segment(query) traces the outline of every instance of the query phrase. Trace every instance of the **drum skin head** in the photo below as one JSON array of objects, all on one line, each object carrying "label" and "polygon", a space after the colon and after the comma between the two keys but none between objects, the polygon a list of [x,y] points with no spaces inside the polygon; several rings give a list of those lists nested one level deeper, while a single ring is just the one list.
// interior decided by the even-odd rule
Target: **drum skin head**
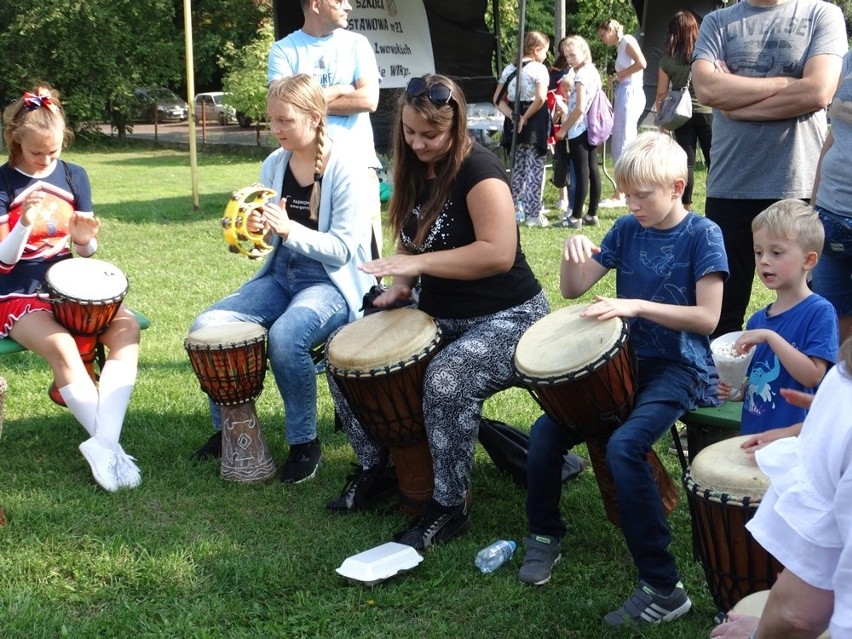
[{"label": "drum skin head", "polygon": [[254,342],[265,337],[267,331],[260,324],[246,322],[210,326],[195,330],[187,336],[185,343],[188,348],[211,346],[228,346],[241,343]]},{"label": "drum skin head", "polygon": [[440,337],[437,322],[424,312],[411,308],[401,308],[373,313],[347,325],[332,337],[326,346],[326,357],[330,367],[343,371],[373,372],[390,367],[394,367],[408,360],[414,362],[414,356],[433,350],[437,345]]},{"label": "drum skin head", "polygon": [[532,325],[519,340],[515,355],[515,366],[523,377],[540,380],[575,379],[584,376],[580,373],[597,362],[602,366],[605,362],[603,355],[611,351],[620,342],[624,327],[623,319],[615,318],[603,321],[591,318],[582,318],[578,315],[590,305],[581,304],[566,307],[550,313]]},{"label": "drum skin head", "polygon": [[123,272],[111,263],[93,258],[73,258],[61,261],[51,266],[45,277],[47,284],[57,293],[62,296],[73,299],[91,301],[113,300],[124,295],[128,288],[128,281]]},{"label": "drum skin head", "polygon": [[723,440],[710,445],[701,450],[692,462],[689,471],[692,479],[701,489],[728,495],[742,497],[762,498],[769,485],[769,479],[759,468],[757,463],[739,446],[751,436],[745,435]]}]

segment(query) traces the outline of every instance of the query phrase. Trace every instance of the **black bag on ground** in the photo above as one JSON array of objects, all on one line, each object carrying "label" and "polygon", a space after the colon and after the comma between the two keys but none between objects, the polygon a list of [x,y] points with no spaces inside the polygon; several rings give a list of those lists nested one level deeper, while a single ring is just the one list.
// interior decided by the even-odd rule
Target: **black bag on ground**
[{"label": "black bag on ground", "polygon": [[[527,488],[527,456],[529,445],[529,436],[519,429],[502,422],[482,417],[480,421],[479,436],[479,441],[499,470],[510,475],[514,483],[522,487]],[[562,483],[575,479],[589,465],[588,461],[569,450],[564,457],[562,471]]]}]

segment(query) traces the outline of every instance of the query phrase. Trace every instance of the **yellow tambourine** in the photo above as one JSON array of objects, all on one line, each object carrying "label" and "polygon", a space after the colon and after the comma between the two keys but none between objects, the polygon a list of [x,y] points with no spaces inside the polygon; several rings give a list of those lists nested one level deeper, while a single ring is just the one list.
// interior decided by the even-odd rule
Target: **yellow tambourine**
[{"label": "yellow tambourine", "polygon": [[272,249],[264,240],[262,234],[250,232],[247,227],[247,222],[250,212],[263,207],[266,202],[276,195],[275,191],[260,184],[255,184],[233,192],[231,197],[225,207],[223,216],[221,220],[225,240],[231,252],[248,256],[252,259],[257,259],[265,255]]}]

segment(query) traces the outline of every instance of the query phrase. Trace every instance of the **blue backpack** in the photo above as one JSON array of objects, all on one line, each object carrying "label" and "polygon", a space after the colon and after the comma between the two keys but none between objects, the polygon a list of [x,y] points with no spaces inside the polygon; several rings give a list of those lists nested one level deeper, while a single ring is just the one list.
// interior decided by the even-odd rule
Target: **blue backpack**
[{"label": "blue backpack", "polygon": [[603,89],[599,88],[595,95],[592,99],[586,114],[586,118],[587,132],[589,145],[594,146],[598,146],[602,144],[610,137],[613,126],[613,108]]}]

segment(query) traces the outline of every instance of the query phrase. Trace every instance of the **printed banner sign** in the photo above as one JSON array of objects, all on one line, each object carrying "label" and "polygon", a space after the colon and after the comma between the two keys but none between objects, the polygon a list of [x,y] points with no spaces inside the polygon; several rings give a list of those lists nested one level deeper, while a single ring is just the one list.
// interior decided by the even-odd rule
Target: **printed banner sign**
[{"label": "printed banner sign", "polygon": [[364,35],[370,42],[376,56],[382,79],[381,88],[403,88],[411,77],[435,72],[431,38],[425,9],[421,0],[350,0],[353,8],[348,17],[348,29]]}]

